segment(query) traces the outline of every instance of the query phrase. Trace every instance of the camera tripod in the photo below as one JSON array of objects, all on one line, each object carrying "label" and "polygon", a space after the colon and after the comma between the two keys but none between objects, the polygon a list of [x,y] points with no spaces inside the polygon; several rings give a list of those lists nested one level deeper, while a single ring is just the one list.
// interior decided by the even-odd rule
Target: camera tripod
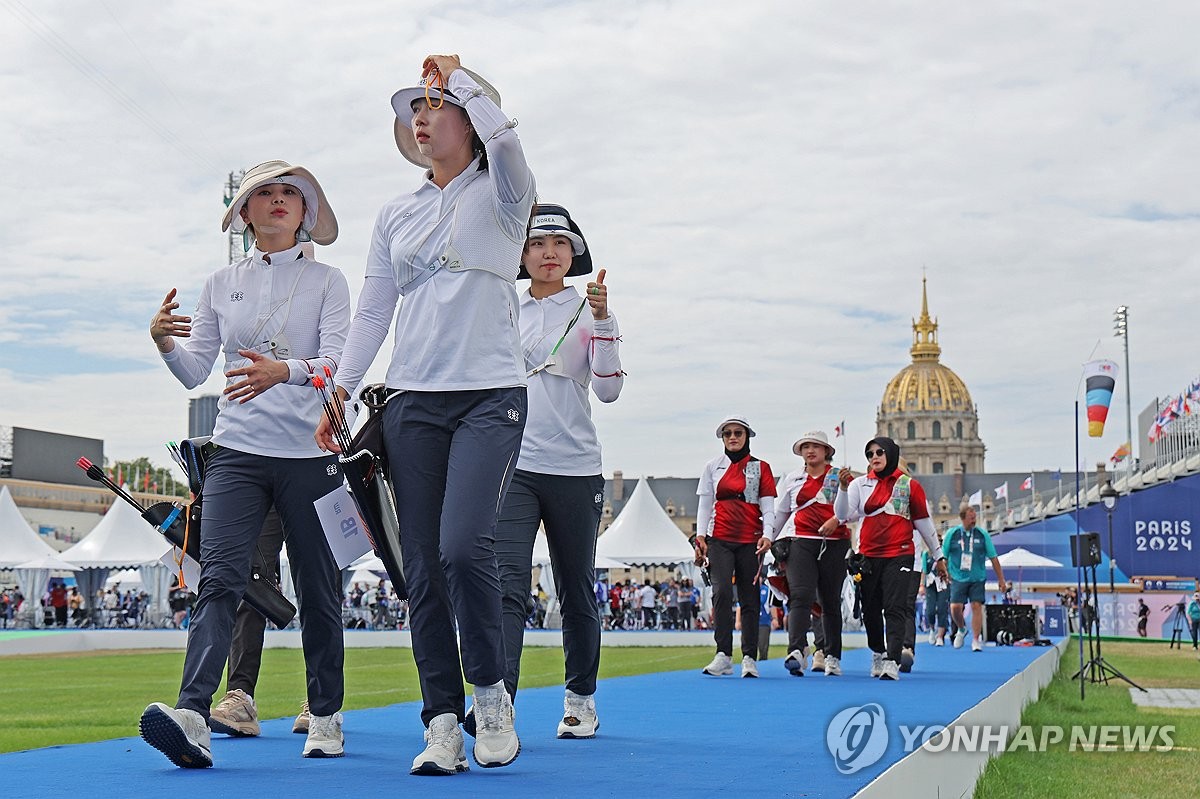
[{"label": "camera tripod", "polygon": [[1182,649],[1183,634],[1185,623],[1185,605],[1182,601],[1171,605],[1163,606],[1162,611],[1172,610],[1172,614],[1170,620],[1172,624],[1172,632],[1169,647],[1171,649],[1177,648]]},{"label": "camera tripod", "polygon": [[1089,660],[1085,663],[1081,663],[1081,667],[1072,678],[1086,679],[1093,684],[1098,683],[1108,684],[1110,678],[1119,678],[1138,690],[1145,692],[1144,688],[1134,682],[1103,658],[1099,628],[1099,619],[1096,607],[1096,567],[1094,563],[1090,568],[1091,585],[1089,590],[1088,583],[1089,567],[1083,567],[1083,577],[1084,595],[1081,599],[1079,616],[1083,634],[1087,637]]}]

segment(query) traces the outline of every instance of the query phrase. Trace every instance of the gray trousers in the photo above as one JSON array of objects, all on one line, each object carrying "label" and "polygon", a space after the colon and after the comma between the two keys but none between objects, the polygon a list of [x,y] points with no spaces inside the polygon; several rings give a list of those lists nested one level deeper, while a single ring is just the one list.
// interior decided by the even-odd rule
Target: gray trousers
[{"label": "gray trousers", "polygon": [[561,606],[566,688],[582,696],[595,694],[600,657],[601,625],[594,592],[596,537],[602,509],[604,485],[603,476],[568,476],[543,474],[517,470],[512,479],[496,526],[495,546],[502,593],[503,630],[506,665],[504,679],[507,690],[515,697],[519,676],[528,596],[532,577],[532,553],[539,522],[545,524],[556,593]]},{"label": "gray trousers", "polygon": [[195,710],[206,717],[229,655],[236,611],[248,581],[252,553],[272,503],[281,517],[297,592],[310,708],[313,715],[328,716],[342,708],[344,654],[341,623],[341,580],[312,502],[342,485],[342,475],[335,456],[291,459],[260,456],[220,447],[209,459],[204,483],[201,537],[201,579],[189,629],[182,684],[177,707]]},{"label": "gray trousers", "polygon": [[505,668],[501,626],[501,594],[494,545],[496,519],[519,452],[526,414],[526,389],[522,387],[447,392],[403,392],[389,402],[384,413],[383,432],[398,512],[409,602],[409,625],[423,699],[422,720],[427,725],[437,715],[454,712],[460,720],[465,714],[464,676],[471,685],[494,685],[504,678]]},{"label": "gray trousers", "polygon": [[[239,689],[254,696],[261,666],[262,651],[267,620],[243,600],[238,606],[232,637],[229,659],[227,685],[228,690]],[[278,585],[280,576],[280,554],[284,541],[284,532],[278,512],[272,507],[268,514],[252,554],[252,569]]]}]

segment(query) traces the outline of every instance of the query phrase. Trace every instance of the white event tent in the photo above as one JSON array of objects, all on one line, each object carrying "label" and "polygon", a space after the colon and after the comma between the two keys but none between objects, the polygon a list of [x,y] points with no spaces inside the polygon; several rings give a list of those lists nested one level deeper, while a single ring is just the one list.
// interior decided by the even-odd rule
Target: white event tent
[{"label": "white event tent", "polygon": [[[21,514],[12,497],[8,487],[0,487],[0,569],[13,569],[19,590],[29,603],[28,607],[36,608],[42,596],[52,571],[72,570],[71,566],[48,544],[36,533]],[[40,627],[41,613],[31,613],[32,624]]]},{"label": "white event tent", "polygon": [[597,560],[603,557],[634,566],[675,566],[692,562],[695,553],[684,534],[663,509],[651,490],[646,478],[642,476],[626,505],[616,519],[599,538],[597,544]]},{"label": "white event tent", "polygon": [[76,579],[87,606],[94,609],[97,591],[104,586],[110,571],[137,567],[146,591],[152,596],[154,610],[162,614],[168,613],[168,598],[172,575],[170,570],[159,561],[171,546],[163,536],[124,501],[116,500],[98,525],[79,542],[62,553],[61,558],[77,565]]}]

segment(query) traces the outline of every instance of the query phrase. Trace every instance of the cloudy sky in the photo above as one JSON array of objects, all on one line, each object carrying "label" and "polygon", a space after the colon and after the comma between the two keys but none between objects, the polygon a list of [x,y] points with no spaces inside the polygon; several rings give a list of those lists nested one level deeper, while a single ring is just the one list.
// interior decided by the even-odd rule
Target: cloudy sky
[{"label": "cloudy sky", "polygon": [[[148,0],[0,0],[0,163],[4,177],[0,235],[0,423],[103,438],[110,459],[148,455],[166,465],[163,442],[186,435],[188,393],[161,364],[147,333],[149,319],[171,286],[190,308],[207,274],[224,264],[221,189],[227,173],[274,157],[306,165],[320,178],[341,223],[341,238],[318,254],[345,272],[357,297],[373,217],[383,201],[416,187],[421,174],[394,150],[389,96],[416,79],[425,53],[453,52],[499,87],[534,169],[541,199],[570,207],[603,267],[624,336],[625,392],[616,404],[596,408],[608,473],[687,476],[720,450],[712,428],[727,413],[745,414],[759,431],[754,450],[782,471],[795,465],[789,444],[804,430],[848,423],[850,452],[862,452],[886,382],[906,364],[924,271],[946,363],[965,380],[979,409],[989,471],[1071,467],[1073,406],[1082,364],[1093,354],[1123,360],[1111,327],[1114,307],[1129,305],[1134,416],[1155,397],[1176,393],[1200,373],[1194,334],[1200,235],[1200,59],[1195,44],[1200,6],[1181,2],[1142,8],[1123,3],[839,3],[671,1],[404,3],[165,3]],[[1084,442],[1084,461],[1104,459],[1125,439],[1123,378],[1104,439]]]}]

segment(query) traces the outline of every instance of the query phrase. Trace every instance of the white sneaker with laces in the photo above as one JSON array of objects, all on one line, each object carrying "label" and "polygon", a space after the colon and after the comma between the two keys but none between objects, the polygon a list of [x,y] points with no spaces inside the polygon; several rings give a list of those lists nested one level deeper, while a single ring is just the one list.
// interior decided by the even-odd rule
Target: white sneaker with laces
[{"label": "white sneaker with laces", "polygon": [[410,773],[416,775],[450,775],[467,771],[469,767],[465,755],[464,741],[455,713],[444,713],[433,718],[424,733],[426,748],[414,759]]},{"label": "white sneaker with laces", "polygon": [[344,740],[342,730],[343,716],[339,711],[327,716],[311,715],[307,737],[303,750],[303,757],[310,758],[335,758],[344,756]]},{"label": "white sneaker with laces", "polygon": [[983,651],[983,643],[980,639],[973,636],[971,646],[972,651]]},{"label": "white sneaker with laces", "polygon": [[311,717],[308,701],[306,698],[302,705],[301,711],[293,722],[292,733],[297,734],[308,734]]},{"label": "white sneaker with laces", "polygon": [[594,696],[587,696],[576,694],[568,689],[565,693],[564,702],[564,717],[558,724],[557,737],[561,739],[578,739],[594,737],[599,725],[595,705]]},{"label": "white sneaker with laces", "polygon": [[929,632],[928,639],[928,643],[932,645],[936,643],[937,639],[937,635],[936,628],[931,628]]},{"label": "white sneaker with laces", "polygon": [[477,764],[485,768],[501,767],[510,764],[518,757],[521,747],[514,725],[514,713],[511,699],[502,680],[491,686],[476,686],[474,693],[474,708],[476,720],[476,737],[473,754]]},{"label": "white sneaker with laces", "polygon": [[882,666],[882,671],[878,678],[882,680],[899,681],[900,667],[896,661],[890,660],[884,660]]},{"label": "white sneaker with laces", "polygon": [[839,657],[828,656],[825,658],[824,669],[825,676],[842,676],[842,671]]},{"label": "white sneaker with laces", "polygon": [[955,634],[953,640],[953,647],[957,649],[961,649],[965,640],[966,632],[964,629],[959,629]]},{"label": "white sneaker with laces", "polygon": [[227,693],[210,712],[208,725],[212,731],[238,737],[252,737],[260,735],[260,727],[253,698],[241,689],[233,689]]},{"label": "white sneaker with laces", "polygon": [[702,671],[705,674],[716,676],[732,674],[733,670],[731,658],[728,654],[721,652],[717,652],[713,659]]},{"label": "white sneaker with laces", "polygon": [[944,647],[944,637],[937,637],[934,642],[934,647]]},{"label": "white sneaker with laces", "polygon": [[881,676],[883,672],[883,653],[872,652],[872,664],[870,674],[871,678],[877,678]]},{"label": "white sneaker with laces", "polygon": [[804,651],[797,649],[789,652],[785,659],[784,664],[786,670],[795,676],[803,676],[805,669],[807,658]]},{"label": "white sneaker with laces", "polygon": [[823,650],[818,649],[814,652],[812,662],[812,670],[815,672],[824,670],[826,660],[826,656]]},{"label": "white sneaker with laces", "polygon": [[186,709],[178,709],[156,702],[148,706],[140,717],[139,726],[141,737],[150,745],[161,752],[173,763],[182,768],[207,768],[213,766],[210,730],[204,717],[198,712]]},{"label": "white sneaker with laces", "polygon": [[741,676],[744,678],[758,678],[759,674],[756,662],[753,658],[748,655],[743,658],[742,665],[742,672]]}]

